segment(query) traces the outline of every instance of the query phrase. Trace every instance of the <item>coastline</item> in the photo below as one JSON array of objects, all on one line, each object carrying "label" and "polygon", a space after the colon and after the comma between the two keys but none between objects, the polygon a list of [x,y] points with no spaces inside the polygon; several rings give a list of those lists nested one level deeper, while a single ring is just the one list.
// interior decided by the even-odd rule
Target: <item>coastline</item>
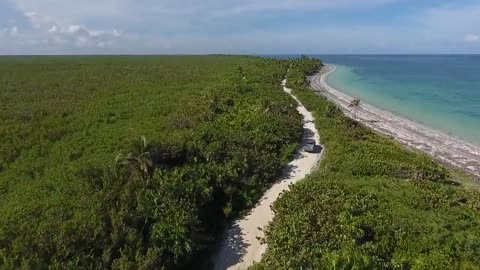
[{"label": "coastline", "polygon": [[[468,172],[480,178],[480,146],[475,145],[464,141],[400,116],[366,103],[362,101],[356,110],[355,115],[355,119],[372,129],[385,135],[390,136],[408,147],[422,151],[438,159]],[[320,72],[310,77],[310,83],[311,87],[317,94],[325,97],[336,104],[346,115],[353,118],[352,109],[348,106],[354,98],[328,85],[325,78],[330,74],[335,71],[335,66],[331,65],[325,65]]]}]

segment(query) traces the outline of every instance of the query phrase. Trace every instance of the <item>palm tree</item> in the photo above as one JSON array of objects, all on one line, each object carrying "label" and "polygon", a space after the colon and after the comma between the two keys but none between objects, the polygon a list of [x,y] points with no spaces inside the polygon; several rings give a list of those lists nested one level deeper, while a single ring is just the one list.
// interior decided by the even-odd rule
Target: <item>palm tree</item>
[{"label": "palm tree", "polygon": [[145,137],[142,135],[140,144],[136,144],[134,149],[132,152],[125,154],[126,153],[121,153],[116,157],[115,161],[117,168],[125,169],[132,175],[139,175],[145,180],[149,181],[153,176],[155,169],[154,163],[150,151],[150,147]]},{"label": "palm tree", "polygon": [[355,121],[357,111],[360,105],[360,99],[354,99],[354,101],[353,99],[349,105],[349,107],[353,108],[353,112],[352,115]]}]

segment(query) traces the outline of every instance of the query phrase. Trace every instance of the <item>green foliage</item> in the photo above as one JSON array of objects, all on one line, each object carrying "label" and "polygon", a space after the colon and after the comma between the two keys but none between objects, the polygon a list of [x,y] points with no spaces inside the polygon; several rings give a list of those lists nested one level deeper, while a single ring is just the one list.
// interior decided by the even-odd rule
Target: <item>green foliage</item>
[{"label": "green foliage", "polygon": [[13,269],[186,269],[195,257],[205,251],[229,218],[254,205],[263,191],[279,174],[301,140],[302,122],[290,97],[282,92],[279,85],[287,69],[287,62],[253,57],[152,57],[28,57],[0,58],[0,237],[0,268]]},{"label": "green foliage", "polygon": [[116,157],[115,162],[118,169],[122,171],[122,173],[127,173],[132,178],[140,177],[146,180],[150,180],[152,177],[155,169],[155,165],[152,158],[152,154],[148,143],[146,139],[143,135],[142,139],[139,145],[132,152],[126,153],[121,153]]},{"label": "green foliage", "polygon": [[305,75],[316,69],[321,64],[305,57],[291,67],[289,75],[289,80],[295,94],[316,117],[316,124],[326,149],[325,156],[317,170],[305,180],[294,186],[291,191],[284,194],[274,205],[275,217],[267,232],[268,249],[262,261],[251,268],[256,269],[480,269],[480,192],[466,189],[458,184],[449,171],[425,155],[407,150],[393,140],[373,132],[355,121],[345,117],[337,107],[322,97],[318,97],[310,90],[297,82],[302,81]]}]

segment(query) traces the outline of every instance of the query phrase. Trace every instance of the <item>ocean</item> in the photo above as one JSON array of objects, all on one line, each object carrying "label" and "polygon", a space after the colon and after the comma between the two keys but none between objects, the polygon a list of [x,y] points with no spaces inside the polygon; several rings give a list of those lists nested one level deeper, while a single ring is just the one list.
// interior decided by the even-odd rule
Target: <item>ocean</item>
[{"label": "ocean", "polygon": [[316,55],[312,57],[321,58],[324,62],[336,65],[337,69],[327,77],[327,83],[339,90],[370,104],[469,142],[480,145],[480,55]]}]

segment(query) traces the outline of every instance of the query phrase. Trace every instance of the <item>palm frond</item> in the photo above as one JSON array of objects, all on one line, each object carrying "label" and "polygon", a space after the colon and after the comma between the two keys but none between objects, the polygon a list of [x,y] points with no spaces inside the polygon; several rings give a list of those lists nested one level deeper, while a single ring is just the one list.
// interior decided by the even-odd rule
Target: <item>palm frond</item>
[{"label": "palm frond", "polygon": [[145,136],[141,136],[142,145],[143,149],[142,147],[142,152],[143,152],[147,149],[148,145],[148,142]]}]

